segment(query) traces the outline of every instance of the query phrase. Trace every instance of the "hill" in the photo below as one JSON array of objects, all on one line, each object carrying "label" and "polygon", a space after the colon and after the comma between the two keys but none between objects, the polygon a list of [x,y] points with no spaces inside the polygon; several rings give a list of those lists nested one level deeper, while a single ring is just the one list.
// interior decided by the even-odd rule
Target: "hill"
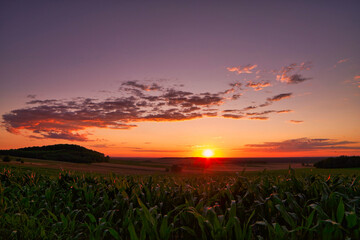
[{"label": "hill", "polygon": [[341,156],[337,157],[331,157],[320,161],[314,164],[315,167],[318,168],[360,168],[360,156]]},{"label": "hill", "polygon": [[33,158],[49,160],[61,161],[79,163],[107,162],[110,158],[102,153],[92,150],[86,148],[78,145],[68,144],[55,144],[57,145],[52,145],[37,147],[39,146],[23,148],[6,150],[0,150],[0,155],[7,155],[19,157]]}]

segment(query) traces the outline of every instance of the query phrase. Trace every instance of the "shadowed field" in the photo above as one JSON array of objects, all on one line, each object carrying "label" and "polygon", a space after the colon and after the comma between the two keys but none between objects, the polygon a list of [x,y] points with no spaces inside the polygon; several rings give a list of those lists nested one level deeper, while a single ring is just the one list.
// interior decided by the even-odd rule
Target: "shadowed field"
[{"label": "shadowed field", "polygon": [[[106,174],[110,173],[119,174],[142,174],[165,173],[170,169],[172,165],[180,165],[183,173],[190,173],[194,174],[201,173],[210,173],[233,172],[252,171],[275,170],[286,169],[290,166],[295,169],[302,168],[306,168],[303,163],[298,161],[296,162],[286,162],[286,160],[271,162],[270,160],[266,161],[250,160],[245,161],[230,159],[213,159],[191,158],[178,158],[166,159],[162,158],[156,159],[144,159],[140,158],[128,159],[124,158],[120,159],[112,159],[108,162],[96,163],[75,163],[47,160],[24,158],[17,158],[13,157],[11,162],[5,163],[10,165],[31,168],[35,168],[61,170],[78,171],[82,172]],[[23,164],[18,160],[23,160]],[[0,164],[5,164],[4,162],[0,162]],[[308,161],[306,158],[304,161]]]}]

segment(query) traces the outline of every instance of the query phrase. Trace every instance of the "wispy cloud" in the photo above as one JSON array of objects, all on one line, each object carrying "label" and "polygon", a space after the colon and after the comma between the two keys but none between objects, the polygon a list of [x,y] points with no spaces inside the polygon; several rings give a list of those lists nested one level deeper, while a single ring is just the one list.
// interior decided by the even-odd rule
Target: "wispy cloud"
[{"label": "wispy cloud", "polygon": [[348,62],[350,59],[351,58],[346,58],[338,60],[336,64],[334,64],[333,68],[336,68],[337,66],[337,65]]},{"label": "wispy cloud", "polygon": [[[293,93],[283,93],[267,98],[266,102],[261,104],[251,103],[252,105],[244,108],[223,110],[228,102],[236,101],[240,102],[242,94],[246,93],[241,82],[237,81],[231,83],[223,91],[213,92],[195,92],[182,90],[183,85],[172,85],[167,81],[145,81],[131,80],[122,83],[117,92],[111,93],[118,96],[110,97],[106,91],[107,98],[103,99],[93,98],[55,99],[38,99],[32,94],[28,95],[29,100],[24,107],[2,115],[3,125],[9,133],[20,134],[36,139],[63,139],[73,141],[90,141],[89,134],[85,130],[89,128],[130,129],[137,127],[137,122],[152,121],[182,121],[210,117],[219,117],[237,119],[267,120],[269,116],[263,116],[272,113],[283,113],[288,112],[292,110],[271,110],[250,113],[249,111],[257,108],[269,106],[278,101],[291,97]],[[258,90],[271,85],[269,81],[248,81],[245,87],[249,87]],[[251,73],[257,65],[247,65],[227,69],[237,73]],[[290,67],[305,69],[305,64]]]},{"label": "wispy cloud", "polygon": [[227,67],[227,70],[231,72],[236,72],[238,74],[248,73],[252,73],[252,70],[256,68],[258,66],[255,64],[249,64],[245,65],[241,65],[236,67]]},{"label": "wispy cloud", "polygon": [[355,77],[354,75],[354,80],[357,81],[358,86],[360,89],[360,75],[356,75]]},{"label": "wispy cloud", "polygon": [[225,114],[221,115],[225,118],[239,119],[244,117],[242,115],[234,114]]},{"label": "wispy cloud", "polygon": [[256,117],[250,117],[250,119],[259,120],[267,120],[270,118],[268,117],[258,116]]},{"label": "wispy cloud", "polygon": [[163,89],[156,83],[153,83],[149,85],[139,83],[138,81],[134,80],[132,81],[128,81],[122,84],[122,86],[127,86],[142,90],[147,91],[158,91]]},{"label": "wispy cloud", "polygon": [[270,98],[267,98],[267,101],[270,102],[279,101],[283,99],[290,98],[292,95],[292,93],[282,93]]},{"label": "wispy cloud", "polygon": [[[145,84],[137,81],[127,81],[121,85],[119,91],[122,97],[113,97],[102,100],[90,98],[79,98],[68,100],[47,99],[43,100],[32,100],[27,103],[27,107],[14,110],[9,113],[3,115],[4,124],[8,132],[17,134],[31,132],[30,137],[35,138],[41,138],[64,139],[74,141],[88,141],[88,133],[78,133],[90,127],[100,128],[121,129],[128,129],[136,127],[136,122],[145,121],[180,121],[212,116],[216,116],[218,112],[208,111],[213,106],[219,106],[232,99],[226,97],[226,91],[215,93],[204,92],[202,93],[196,93],[175,89],[171,87],[162,86],[158,83]],[[239,91],[237,85],[232,85],[231,88],[235,94]]]},{"label": "wispy cloud", "polygon": [[286,110],[280,110],[276,112],[278,113],[286,113],[293,112],[293,110],[288,109]]},{"label": "wispy cloud", "polygon": [[90,147],[99,148],[106,148],[113,147],[116,145],[112,144],[92,144],[94,145],[90,145]]},{"label": "wispy cloud", "polygon": [[154,153],[175,153],[188,152],[185,150],[170,150],[154,149],[145,149],[139,148],[135,148],[132,150],[130,151],[137,152]]},{"label": "wispy cloud", "polygon": [[249,81],[248,81],[246,85],[246,87],[250,87],[254,89],[256,91],[262,90],[263,88],[271,86],[270,82],[266,81],[257,82]]},{"label": "wispy cloud", "polygon": [[291,139],[278,142],[267,142],[259,144],[249,144],[245,145],[245,148],[237,149],[238,150],[256,151],[273,152],[289,152],[304,151],[323,150],[327,150],[331,149],[336,150],[347,149],[352,150],[356,150],[360,149],[360,146],[356,145],[357,146],[348,146],[351,145],[358,144],[357,142],[347,141],[340,141],[331,139],[323,138],[317,138],[313,139],[309,138],[299,138],[295,139]]},{"label": "wispy cloud", "polygon": [[348,60],[349,62],[349,58],[345,58],[347,59],[342,59],[337,62],[338,64],[347,62]]},{"label": "wispy cloud", "polygon": [[290,123],[296,124],[300,124],[304,122],[305,121],[299,120],[289,120]]},{"label": "wispy cloud", "polygon": [[302,76],[302,74],[300,74],[301,71],[306,70],[310,70],[312,66],[311,67],[311,62],[304,62],[300,64],[298,64],[294,63],[284,67],[277,73],[276,79],[281,82],[283,82],[289,84],[296,84],[310,79],[312,78],[307,78]]},{"label": "wispy cloud", "polygon": [[36,97],[36,95],[34,94],[29,94],[28,93],[27,98],[31,99],[35,99]]}]

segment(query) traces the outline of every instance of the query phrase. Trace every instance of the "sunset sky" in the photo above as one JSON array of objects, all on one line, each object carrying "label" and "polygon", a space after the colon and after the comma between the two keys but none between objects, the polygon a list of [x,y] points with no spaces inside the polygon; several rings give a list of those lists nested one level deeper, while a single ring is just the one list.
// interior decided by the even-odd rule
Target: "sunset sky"
[{"label": "sunset sky", "polygon": [[0,1],[0,149],[4,149],[64,143],[78,144],[112,156],[131,157],[184,157],[199,156],[203,149],[213,149],[216,157],[271,157],[360,155],[360,1],[265,1]]}]

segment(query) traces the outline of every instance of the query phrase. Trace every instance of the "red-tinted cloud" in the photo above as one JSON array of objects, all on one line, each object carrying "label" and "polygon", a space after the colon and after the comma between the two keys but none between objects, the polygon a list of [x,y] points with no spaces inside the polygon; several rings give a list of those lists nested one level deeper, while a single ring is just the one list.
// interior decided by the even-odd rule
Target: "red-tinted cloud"
[{"label": "red-tinted cloud", "polygon": [[244,146],[246,147],[238,150],[258,151],[273,152],[286,152],[307,151],[319,150],[330,149],[336,150],[345,149],[356,150],[360,149],[360,146],[348,146],[350,145],[357,144],[357,142],[345,141],[340,141],[329,139],[322,139],[300,138],[296,139],[285,140],[278,142],[267,142],[260,144],[248,144]]}]

